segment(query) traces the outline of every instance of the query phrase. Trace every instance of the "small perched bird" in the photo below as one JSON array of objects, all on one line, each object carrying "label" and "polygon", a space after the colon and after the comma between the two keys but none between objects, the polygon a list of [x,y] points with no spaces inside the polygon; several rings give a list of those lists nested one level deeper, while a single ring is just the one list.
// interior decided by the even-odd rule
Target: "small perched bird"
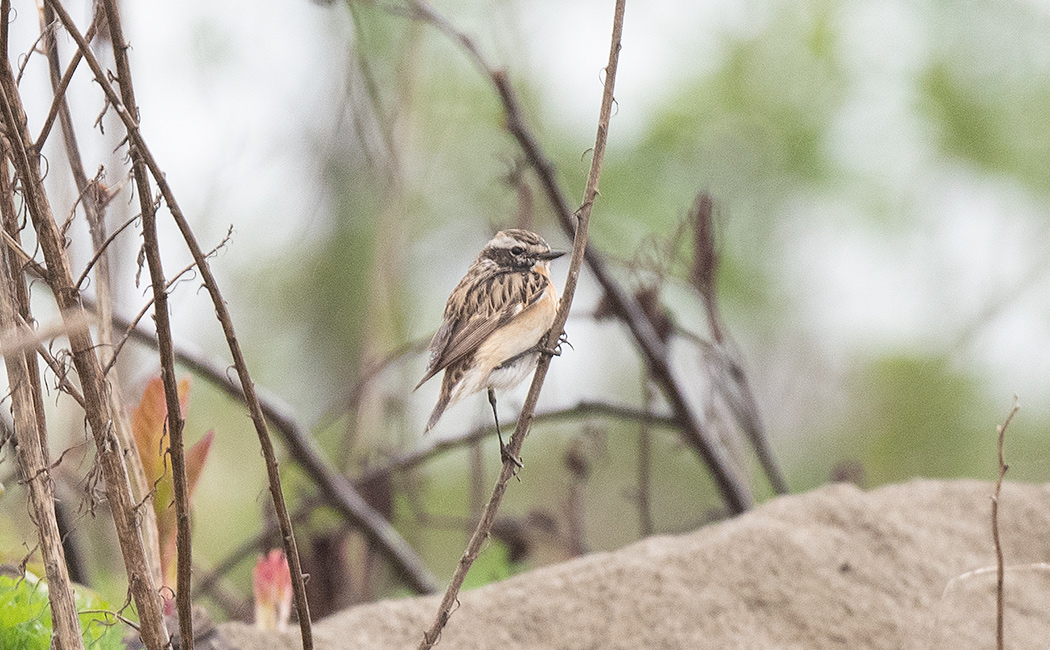
[{"label": "small perched bird", "polygon": [[534,372],[540,352],[540,341],[553,324],[558,305],[557,294],[549,273],[549,262],[565,253],[552,250],[543,238],[532,232],[520,229],[509,229],[498,233],[488,242],[449,297],[444,310],[444,320],[429,346],[430,358],[426,372],[416,389],[440,371],[445,371],[438,401],[425,428],[425,432],[434,427],[447,407],[464,397],[486,389],[496,423],[503,458],[521,464],[509,455],[503,442],[496,410],[495,390],[510,389]]}]

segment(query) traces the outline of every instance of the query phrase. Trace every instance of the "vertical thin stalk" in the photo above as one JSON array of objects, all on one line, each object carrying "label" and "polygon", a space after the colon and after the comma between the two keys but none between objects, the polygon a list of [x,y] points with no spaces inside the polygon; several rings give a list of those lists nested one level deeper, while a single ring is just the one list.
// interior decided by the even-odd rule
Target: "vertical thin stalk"
[{"label": "vertical thin stalk", "polygon": [[39,158],[31,150],[25,114],[7,53],[3,52],[3,61],[0,67],[0,114],[12,148],[10,154],[21,183],[23,194],[47,268],[47,279],[64,320],[73,360],[83,391],[86,419],[95,440],[106,491],[128,577],[129,588],[138,610],[142,640],[149,650],[161,650],[169,643],[161,615],[159,601],[145,554],[129,486],[127,468],[123,461],[123,451],[114,435],[107,404],[108,385],[101,371],[85,310],[80,302],[78,290],[72,285],[72,276],[62,237],[43,187]]},{"label": "vertical thin stalk", "polygon": [[[154,316],[158,339],[158,348],[167,409],[166,424],[173,482],[176,517],[177,578],[175,590],[179,624],[181,650],[193,650],[193,630],[191,600],[192,545],[190,531],[189,501],[183,438],[184,420],[181,413],[176,379],[166,285],[157,235],[156,220],[148,171],[139,148],[131,141],[130,148],[132,167],[141,213],[145,255],[149,271],[154,299]],[[103,0],[123,104],[138,121],[138,114],[129,62],[118,8],[113,0]]]},{"label": "vertical thin stalk", "polygon": [[[518,419],[516,429],[509,442],[508,454],[490,499],[446,590],[433,623],[424,633],[418,650],[428,650],[436,644],[450,616],[466,575],[479,554],[482,544],[488,536],[509,482],[514,475],[516,466],[512,459],[517,458],[532,422],[536,405],[552,358],[550,354],[541,354],[530,388]],[[579,210],[569,271],[558,310],[552,327],[542,342],[543,346],[553,350],[559,341],[569,314],[585,253],[590,215],[598,193],[598,186],[605,149],[614,93],[614,87],[621,41],[624,12],[626,0],[616,0],[609,58],[592,162],[582,205]],[[413,2],[419,13],[434,21],[436,14],[420,2]],[[481,56],[474,50],[475,57]]]},{"label": "vertical thin stalk", "polygon": [[[52,26],[55,20],[54,9],[46,3],[40,9],[43,44],[48,63],[50,80],[54,94],[52,112],[59,122],[69,165],[87,221],[97,257],[93,264],[98,336],[98,356],[103,367],[109,366],[114,353],[112,331],[112,301],[109,260],[105,222],[105,208],[85,171],[65,92],[68,80],[82,55],[78,48],[65,75],[61,72],[57,43]],[[152,498],[151,489],[134,439],[120,389],[120,380],[114,368],[107,373],[110,381],[109,410],[114,426],[114,432],[122,447],[134,451],[125,456],[134,497],[137,503]],[[155,584],[163,584],[160,562],[159,538],[155,510],[147,506],[139,511],[142,533],[147,557]],[[87,34],[88,41],[97,30],[100,14],[96,13]],[[35,145],[38,151],[47,136],[46,124]]]},{"label": "vertical thin stalk", "polygon": [[992,533],[996,559],[996,650],[1004,650],[1005,646],[1004,623],[1004,611],[1005,607],[1004,596],[1004,556],[1001,544],[999,526],[998,508],[1003,479],[1009,467],[1004,461],[1004,442],[1006,430],[1020,406],[1015,395],[1014,405],[1004,422],[997,427],[998,472],[992,499],[991,517]]},{"label": "vertical thin stalk", "polygon": [[[639,522],[641,537],[647,537],[653,534],[654,528],[651,499],[652,495],[652,422],[644,419],[639,426],[638,475],[638,488],[637,501],[639,512]],[[655,395],[653,387],[649,380],[644,378],[644,407],[647,414],[651,412]]]},{"label": "vertical thin stalk", "polygon": [[[60,650],[83,650],[83,642],[55,509],[54,483],[51,476],[47,449],[42,444],[26,356],[36,356],[30,349],[5,353],[4,360],[11,389],[12,410],[19,462],[24,481],[27,485],[32,518],[37,528],[40,547],[45,569],[54,635],[53,645]],[[0,327],[6,333],[15,332],[18,326],[17,310],[12,290],[16,278],[11,277],[7,247],[3,246],[4,263],[0,267]],[[6,173],[6,164],[1,171]]]}]

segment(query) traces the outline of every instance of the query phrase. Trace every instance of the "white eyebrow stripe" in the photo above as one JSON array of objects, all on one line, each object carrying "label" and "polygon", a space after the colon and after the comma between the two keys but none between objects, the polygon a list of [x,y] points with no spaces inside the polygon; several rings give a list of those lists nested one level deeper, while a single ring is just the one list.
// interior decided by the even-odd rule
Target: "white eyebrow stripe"
[{"label": "white eyebrow stripe", "polygon": [[510,248],[515,245],[520,243],[517,239],[505,233],[501,232],[489,242],[489,246],[503,248]]}]

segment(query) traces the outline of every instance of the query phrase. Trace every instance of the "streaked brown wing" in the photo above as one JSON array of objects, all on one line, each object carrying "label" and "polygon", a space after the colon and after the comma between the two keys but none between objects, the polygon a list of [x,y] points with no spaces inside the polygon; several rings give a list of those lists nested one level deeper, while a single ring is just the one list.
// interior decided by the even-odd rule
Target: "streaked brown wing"
[{"label": "streaked brown wing", "polygon": [[[548,282],[546,277],[538,273],[511,272],[496,274],[479,280],[463,294],[456,288],[446,307],[444,321],[430,344],[431,358],[427,371],[417,387],[444,369],[476,350],[486,338],[539,299],[543,294]],[[462,300],[454,300],[462,295]]]}]

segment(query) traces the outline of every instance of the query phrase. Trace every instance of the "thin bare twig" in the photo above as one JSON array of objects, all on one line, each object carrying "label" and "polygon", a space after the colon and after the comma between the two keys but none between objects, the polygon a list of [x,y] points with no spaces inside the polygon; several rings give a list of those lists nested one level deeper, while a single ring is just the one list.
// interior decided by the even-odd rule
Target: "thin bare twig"
[{"label": "thin bare twig", "polygon": [[[739,513],[748,509],[754,502],[750,488],[736,471],[727,450],[701,425],[702,419],[688,399],[670,365],[667,348],[640,304],[623,289],[608,269],[604,258],[594,245],[588,245],[585,252],[585,260],[604,292],[613,311],[627,326],[635,340],[651,376],[666,397],[681,425],[680,433],[687,444],[694,449],[708,467],[723,499],[732,512]],[[526,158],[535,171],[566,233],[573,238],[576,228],[575,213],[557,181],[554,166],[542,151],[535,136],[525,123],[521,107],[506,72],[493,66],[487,61],[471,38],[458,30],[429,6],[413,0],[409,0],[409,15],[430,23],[465,51],[479,71],[492,82],[504,108],[507,129],[518,142]]]},{"label": "thin bare twig", "polygon": [[100,367],[91,333],[87,326],[76,322],[84,314],[78,293],[72,285],[72,277],[64,245],[47,196],[43,187],[39,156],[31,149],[24,110],[8,57],[5,51],[0,69],[0,88],[2,117],[12,149],[8,151],[22,184],[22,191],[48,270],[49,284],[68,329],[70,348],[84,394],[86,419],[96,443],[101,470],[128,577],[129,590],[136,603],[142,626],[142,638],[149,650],[161,650],[169,641],[163,625],[160,608],[136,519],[128,482],[127,469],[109,417],[107,395],[109,388]]},{"label": "thin bare twig", "polygon": [[[65,71],[53,88],[54,95],[50,109],[39,134],[32,146],[36,151],[40,152],[60,111],[69,109],[61,109],[63,105],[69,106],[65,99],[65,94],[74,73],[81,60],[82,56],[78,50],[74,54]],[[88,42],[92,41],[97,31],[97,21],[93,20],[85,36]],[[45,40],[45,49],[49,50],[54,46],[53,32]],[[50,25],[54,21],[45,19],[46,23]]]},{"label": "thin bare twig", "polygon": [[[466,446],[491,436],[493,429],[489,426],[480,426],[462,434],[442,439],[428,447],[398,456],[390,460],[387,464],[366,470],[354,483],[364,483],[394,472],[403,471],[421,465],[446,452]],[[679,424],[672,418],[612,403],[584,401],[574,406],[535,414],[533,418],[534,422],[553,422],[579,418],[596,417],[606,417],[648,423],[675,429]]]},{"label": "thin bare twig", "polygon": [[758,405],[740,360],[740,356],[730,337],[720,315],[717,292],[717,276],[719,261],[714,231],[713,200],[708,192],[700,192],[696,198],[687,223],[691,222],[694,229],[694,257],[689,280],[699,294],[706,313],[713,343],[706,347],[709,354],[705,355],[705,366],[712,379],[711,391],[716,391],[728,406],[734,418],[751,443],[761,466],[775,493],[784,494],[789,492],[787,481],[772,452]]},{"label": "thin bare twig", "polygon": [[[131,338],[133,331],[155,303],[155,296],[151,295],[145,304],[132,320],[128,322],[121,340],[114,346],[108,362],[103,366],[103,372],[108,375],[112,370],[116,363],[119,355],[127,341]],[[187,274],[196,268],[196,262],[192,262],[171,277],[165,286],[165,291],[169,290]],[[207,255],[210,256],[226,243],[225,239]],[[151,334],[154,348],[158,346],[156,334]],[[111,314],[110,321],[116,323],[116,317]],[[94,304],[98,305],[97,300]]]},{"label": "thin bare twig", "polygon": [[74,286],[81,289],[85,280],[95,265],[106,253],[109,246],[115,239],[120,234],[141,217],[136,214],[128,219],[120,226],[99,243],[91,259],[89,260],[81,274],[77,279]]},{"label": "thin bare twig", "polygon": [[[29,495],[32,518],[36,526],[47,579],[55,646],[62,650],[83,650],[83,643],[55,509],[54,483],[51,476],[42,422],[38,421],[26,359],[29,355],[22,349],[4,352],[4,360],[11,389],[12,410],[19,463]],[[17,325],[19,314],[12,294],[13,278],[5,248],[4,261],[0,266],[0,323],[5,330],[13,330]]]},{"label": "thin bare twig", "polygon": [[[234,330],[230,313],[204,254],[163,173],[141,135],[136,118],[122,102],[84,38],[58,0],[46,0],[54,8],[64,27],[77,44],[116,113],[124,124],[133,150],[152,175],[170,212],[200,272],[228,344],[265,461],[271,496],[282,530],[282,537],[290,570],[301,636],[304,650],[313,650],[312,630],[301,562],[282,490],[278,465],[264,415],[254,388],[241,347]],[[122,41],[115,49],[127,48]],[[112,0],[106,0],[107,6],[113,6]],[[117,36],[111,33],[111,38],[116,42]]]},{"label": "thin bare twig", "polygon": [[[16,77],[16,85],[20,84],[23,75],[32,55],[40,50],[38,48],[46,35],[42,32],[35,40],[24,56],[20,57],[20,60],[18,68],[18,73]],[[54,25],[50,25],[48,29],[54,29]]]},{"label": "thin bare twig", "polygon": [[[586,248],[589,219],[596,198],[612,109],[615,79],[620,49],[625,4],[627,0],[617,0],[614,14],[609,58],[592,162],[582,205],[577,214],[572,256],[566,282],[554,323],[541,344],[552,351],[558,345],[570,310]],[[518,457],[525,437],[532,423],[535,407],[552,358],[549,354],[542,354],[539,359],[532,382],[509,445],[509,453],[503,464],[500,475],[491,497],[460,561],[441,602],[434,622],[424,634],[418,650],[427,650],[436,644],[449,618],[463,582],[491,529],[508,483],[515,472],[514,458]],[[417,0],[412,0],[411,5],[423,16],[429,16],[440,27],[447,24],[433,10]],[[479,59],[478,51],[469,40],[461,37],[463,45]]]},{"label": "thin bare twig", "polygon": [[569,471],[570,483],[564,508],[567,522],[566,544],[572,556],[581,556],[587,552],[586,537],[585,500],[587,483],[590,476],[590,462],[586,454],[580,437],[572,440],[565,453],[564,464]]},{"label": "thin bare twig", "polygon": [[992,532],[996,558],[996,643],[997,650],[1004,650],[1004,558],[1000,538],[998,512],[999,501],[1003,479],[1008,469],[1004,461],[1004,440],[1006,430],[1020,406],[1015,395],[1014,404],[1003,424],[997,426],[998,473],[992,500],[991,516],[992,520]]},{"label": "thin bare twig", "polygon": [[[410,546],[381,514],[369,505],[349,481],[332,467],[315,447],[310,437],[298,423],[289,406],[260,389],[256,394],[263,414],[281,435],[292,456],[316,483],[330,505],[362,530],[392,564],[398,576],[411,588],[419,593],[429,593],[437,590],[437,580]],[[177,346],[175,353],[177,360],[236,400],[245,401],[238,379],[230,376],[226,369],[199,354]],[[129,330],[130,335],[152,346],[157,346],[156,336],[139,326],[133,327],[122,317],[114,317],[114,324]]]},{"label": "thin bare twig", "polygon": [[[7,246],[18,258],[18,263],[40,279],[47,281],[49,274],[45,266],[38,262],[21,247],[21,242],[15,237],[18,233],[18,227],[12,216],[12,223],[6,224],[3,234],[4,241]],[[14,207],[12,202],[11,214],[14,215]],[[10,183],[7,181],[0,179],[0,183]]]},{"label": "thin bare twig", "polygon": [[[639,513],[639,524],[641,536],[646,538],[654,533],[652,506],[651,480],[652,476],[652,436],[651,425],[649,421],[641,421],[639,429],[638,476],[638,491],[636,496]],[[652,407],[655,392],[650,382],[643,381],[644,404],[647,414]]]},{"label": "thin bare twig", "polygon": [[[67,376],[67,370],[50,352],[41,342],[42,338],[35,342],[36,351],[55,375],[58,381],[58,388],[69,395],[83,408],[85,405],[83,396],[80,392],[69,380]],[[18,314],[18,322],[21,328],[31,333],[30,325]]]}]

